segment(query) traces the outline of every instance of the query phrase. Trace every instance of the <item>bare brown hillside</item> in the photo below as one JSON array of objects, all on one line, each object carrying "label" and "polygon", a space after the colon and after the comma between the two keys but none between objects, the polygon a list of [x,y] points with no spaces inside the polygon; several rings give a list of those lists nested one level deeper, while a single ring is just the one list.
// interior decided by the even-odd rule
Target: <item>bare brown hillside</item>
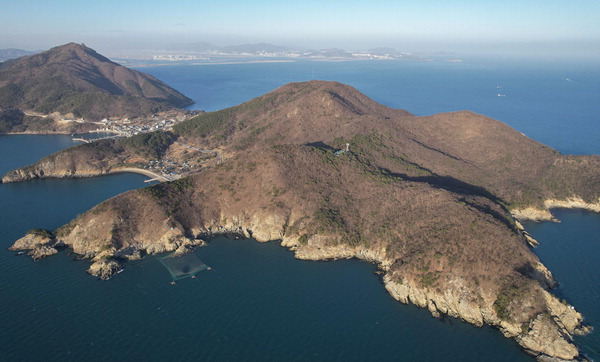
[{"label": "bare brown hillside", "polygon": [[[87,176],[104,173],[132,162],[140,164],[162,157],[191,157],[181,146],[215,150],[224,162],[200,168],[181,179],[122,194],[99,205],[56,231],[30,234],[15,243],[13,250],[32,249],[35,257],[52,253],[64,245],[93,260],[89,272],[106,279],[130,260],[151,253],[175,250],[183,252],[215,234],[236,233],[254,237],[258,241],[279,240],[300,258],[317,260],[355,257],[377,263],[384,272],[385,286],[397,300],[427,308],[435,315],[452,315],[477,325],[492,324],[535,355],[572,359],[579,356],[570,336],[585,332],[581,315],[549,293],[556,281],[529,248],[528,240],[510,213],[519,207],[544,207],[547,199],[579,198],[591,204],[599,202],[599,156],[564,156],[497,121],[468,111],[422,117],[382,106],[348,86],[339,83],[314,81],[290,84],[238,106],[192,118],[175,126],[173,133],[154,133],[129,139],[95,142],[66,150],[4,176],[3,183],[43,177]],[[350,152],[340,152],[349,144]]]},{"label": "bare brown hillside", "polygon": [[69,43],[44,52],[0,63],[0,108],[40,112],[46,114],[57,112],[64,114],[70,114],[90,120],[98,120],[109,117],[134,117],[153,113],[175,107],[181,107],[193,103],[191,100],[152,76],[122,66],[111,61],[82,44]]}]

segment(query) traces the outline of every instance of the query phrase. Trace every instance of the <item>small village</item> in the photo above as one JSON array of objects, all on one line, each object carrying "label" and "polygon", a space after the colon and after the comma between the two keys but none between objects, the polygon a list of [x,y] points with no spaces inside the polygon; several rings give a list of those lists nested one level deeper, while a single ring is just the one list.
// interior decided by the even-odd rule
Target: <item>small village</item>
[{"label": "small village", "polygon": [[97,123],[105,127],[97,130],[99,132],[105,132],[114,133],[126,137],[136,135],[142,133],[151,132],[159,130],[169,130],[176,124],[196,115],[201,113],[201,111],[171,111],[153,115],[148,118],[139,118],[131,120],[127,118],[123,119],[104,119]]},{"label": "small village", "polygon": [[150,160],[148,164],[142,166],[143,169],[155,173],[162,175],[166,180],[174,180],[182,177],[190,173],[199,170],[202,166],[200,161],[178,161],[168,157],[163,158],[165,159]]},{"label": "small village", "polygon": [[[135,163],[136,168],[147,171],[153,178],[146,181],[170,181],[175,180],[194,172],[205,166],[221,163],[221,155],[216,150],[204,149],[193,146],[175,142],[173,146],[173,156],[166,156],[160,159],[150,160],[147,164],[141,163]],[[98,133],[109,133],[114,135],[94,138],[78,137],[74,136],[73,140],[89,143],[102,139],[130,137],[135,135],[157,131],[170,131],[174,125],[202,113],[202,111],[170,111],[152,115],[148,118],[126,119],[104,119],[96,123],[105,126],[94,131]]]},{"label": "small village", "polygon": [[175,142],[172,147],[176,150],[172,153],[178,154],[178,156],[166,156],[160,159],[150,160],[147,164],[139,165],[142,169],[163,177],[155,177],[159,181],[172,181],[198,171],[202,168],[213,166],[221,162],[221,156],[219,152],[215,150],[201,149]]}]

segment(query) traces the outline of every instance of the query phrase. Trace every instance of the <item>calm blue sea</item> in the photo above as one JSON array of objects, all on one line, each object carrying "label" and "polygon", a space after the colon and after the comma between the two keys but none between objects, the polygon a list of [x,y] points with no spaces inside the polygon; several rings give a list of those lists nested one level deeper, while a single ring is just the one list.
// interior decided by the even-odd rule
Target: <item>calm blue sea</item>
[{"label": "calm blue sea", "polygon": [[212,111],[236,105],[263,94],[287,83],[314,79],[339,81],[351,85],[375,100],[388,106],[407,110],[416,115],[428,115],[450,111],[471,110],[505,122],[534,139],[567,154],[600,154],[600,68],[598,64],[585,62],[575,63],[516,61],[512,60],[498,61],[474,59],[458,63],[444,62],[386,61],[317,62],[305,61],[278,63],[215,65],[181,65],[137,68],[165,81],[197,102],[191,108]]},{"label": "calm blue sea", "polygon": [[[515,344],[490,327],[476,328],[454,319],[436,320],[426,311],[394,301],[386,292],[372,265],[354,260],[330,262],[295,261],[293,254],[273,243],[260,244],[249,240],[216,239],[196,252],[199,258],[214,269],[199,273],[197,279],[181,280],[173,287],[169,274],[154,256],[129,265],[123,273],[104,283],[84,273],[89,263],[75,260],[67,252],[36,262],[5,250],[16,239],[32,227],[56,228],[97,203],[126,190],[145,186],[142,175],[127,174],[80,180],[49,180],[0,185],[0,348],[3,360],[166,360],[484,360],[499,361],[532,360]],[[141,67],[196,100],[195,109],[213,110],[235,105],[291,81],[326,79],[347,82],[381,103],[423,115],[467,108],[499,119],[564,153],[600,153],[598,68],[583,64],[532,64],[475,60],[461,63],[425,62],[317,62]],[[596,267],[600,258],[600,215],[573,211],[558,211],[562,224],[529,223],[525,226],[543,244],[535,251],[562,283],[557,292],[584,313],[591,324],[600,326],[600,273]],[[46,155],[74,144],[69,136],[1,136],[0,141],[0,174]],[[597,332],[577,340],[585,353],[599,360],[600,340]]]}]

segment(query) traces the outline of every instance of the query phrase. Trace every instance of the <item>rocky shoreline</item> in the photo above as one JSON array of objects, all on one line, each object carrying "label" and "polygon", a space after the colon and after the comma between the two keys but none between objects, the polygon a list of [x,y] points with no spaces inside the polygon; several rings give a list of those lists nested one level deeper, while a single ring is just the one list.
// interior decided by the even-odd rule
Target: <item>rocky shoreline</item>
[{"label": "rocky shoreline", "polygon": [[96,171],[81,171],[77,170],[76,172],[64,171],[59,173],[49,174],[36,174],[34,173],[26,176],[18,175],[5,176],[0,181],[0,183],[9,183],[22,182],[28,180],[42,178],[64,179],[65,178],[88,178],[123,173],[133,173],[140,174],[155,180],[163,182],[168,180],[165,177],[154,172],[138,168],[127,167],[123,168],[112,168],[108,170],[95,172]]},{"label": "rocky shoreline", "polygon": [[[256,217],[248,219],[242,216],[226,218],[219,225],[208,225],[194,232],[194,237],[185,236],[179,229],[163,228],[164,233],[150,244],[120,250],[105,246],[86,249],[72,237],[86,231],[77,224],[66,237],[48,237],[32,234],[26,235],[9,248],[13,251],[28,250],[34,260],[55,254],[61,249],[69,247],[83,258],[93,261],[87,272],[105,281],[121,270],[127,261],[141,259],[144,255],[175,251],[180,254],[190,251],[195,247],[206,245],[204,240],[220,235],[242,235],[260,242],[280,240],[280,245],[293,251],[296,259],[325,261],[355,258],[375,264],[383,271],[383,283],[390,295],[400,302],[428,309],[434,317],[447,316],[461,319],[476,326],[490,325],[499,329],[506,337],[515,339],[526,351],[541,360],[563,360],[584,359],[573,342],[572,335],[589,333],[590,328],[583,324],[583,316],[571,306],[562,303],[545,289],[541,291],[549,311],[537,315],[526,326],[499,318],[494,309],[495,294],[482,293],[483,298],[473,298],[465,281],[459,278],[452,281],[452,287],[440,291],[424,288],[419,281],[396,275],[390,268],[395,261],[388,257],[384,246],[374,247],[352,247],[345,245],[327,245],[328,236],[315,235],[302,245],[295,236],[286,236],[281,217],[272,214],[271,217],[262,217],[263,223]],[[551,274],[542,264],[538,262],[538,280],[549,287],[555,286],[555,282]]]},{"label": "rocky shoreline", "polygon": [[[350,247],[344,244],[328,245],[327,236],[314,235],[304,244],[299,243],[297,236],[287,236],[283,226],[286,222],[280,215],[263,215],[248,219],[241,216],[227,217],[221,215],[222,222],[193,230],[193,238],[177,228],[164,228],[160,237],[149,243],[120,250],[112,246],[98,247],[98,242],[75,240],[83,233],[90,233],[78,225],[65,237],[48,238],[37,235],[27,235],[17,241],[10,249],[14,251],[28,250],[28,254],[35,260],[55,254],[64,247],[71,247],[74,252],[91,261],[88,273],[105,280],[121,270],[129,260],[139,259],[148,254],[176,251],[183,253],[196,246],[204,245],[204,239],[221,234],[240,234],[262,242],[281,240],[281,245],[293,251],[296,258],[304,260],[328,260],[356,258],[376,264],[384,272],[383,283],[390,294],[397,300],[406,304],[410,303],[429,310],[433,316],[446,315],[461,319],[477,326],[487,324],[497,327],[506,337],[515,339],[526,351],[540,358],[557,358],[568,360],[581,358],[571,335],[588,333],[589,328],[583,325],[583,317],[571,307],[563,305],[550,293],[543,291],[545,302],[549,307],[549,314],[539,314],[525,326],[500,319],[494,310],[495,295],[482,293],[483,299],[473,300],[460,277],[452,281],[452,288],[440,291],[423,288],[419,281],[394,274],[390,269],[395,261],[387,256],[385,247]],[[40,177],[90,177],[129,170],[78,169],[74,174],[66,171],[52,173],[17,170],[16,174],[6,175],[1,182],[18,182]],[[529,208],[512,212],[523,239],[532,248],[539,243],[528,234],[518,220],[555,220],[549,210]],[[597,211],[599,205],[586,203],[579,198],[574,197],[564,200],[547,200],[544,204],[548,207],[568,207]],[[554,282],[550,273],[540,262],[539,267],[540,282],[552,287]]]},{"label": "rocky shoreline", "polygon": [[[34,131],[12,132],[8,132],[0,133],[0,135],[71,135],[74,133],[63,130],[58,130],[56,131]],[[99,130],[94,130],[78,132],[77,134],[86,134],[107,133],[111,133],[116,135],[122,133],[114,131],[103,129],[97,129]]]},{"label": "rocky shoreline", "polygon": [[0,179],[0,183],[9,183],[22,182],[34,179],[49,178],[57,179],[72,178],[87,178],[122,173],[134,173],[143,175],[157,181],[163,182],[168,180],[165,176],[145,169],[132,167],[113,167],[104,169],[86,168],[78,168],[75,170],[53,170],[49,173],[47,167],[45,170],[36,168],[27,170],[22,169],[18,169],[6,174]]},{"label": "rocky shoreline", "polygon": [[67,178],[86,178],[106,175],[119,172],[118,170],[111,172],[110,170],[86,169],[79,168],[76,170],[63,170],[49,171],[51,172],[35,169],[26,171],[22,169],[12,171],[3,176],[0,183],[8,183],[21,182],[35,179],[48,178],[60,179]]},{"label": "rocky shoreline", "polygon": [[579,209],[600,213],[600,200],[596,203],[588,203],[581,198],[576,196],[561,200],[553,199],[548,199],[544,201],[544,209],[533,207],[529,207],[521,209],[517,209],[511,210],[511,213],[515,219],[523,221],[533,221],[538,222],[542,221],[561,222],[551,213],[551,209],[556,208]]}]

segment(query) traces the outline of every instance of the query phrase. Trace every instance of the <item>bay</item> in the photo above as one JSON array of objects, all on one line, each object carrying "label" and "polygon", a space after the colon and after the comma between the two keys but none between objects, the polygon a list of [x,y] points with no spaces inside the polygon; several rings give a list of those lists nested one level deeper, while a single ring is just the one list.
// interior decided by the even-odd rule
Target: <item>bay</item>
[{"label": "bay", "polygon": [[[214,269],[171,285],[169,273],[154,256],[129,264],[124,272],[107,281],[100,281],[86,274],[88,261],[77,261],[66,251],[37,262],[6,250],[15,240],[34,227],[54,229],[103,200],[126,190],[144,186],[144,177],[134,173],[86,179],[32,181],[14,184],[0,184],[0,240],[2,247],[0,254],[0,305],[0,345],[5,361],[56,360],[243,360],[410,360],[530,360],[513,341],[504,338],[498,331],[488,327],[477,328],[455,319],[436,320],[425,310],[397,303],[385,290],[372,265],[354,260],[331,262],[309,262],[296,260],[292,253],[272,242],[263,244],[250,240],[213,239],[206,247],[197,250],[198,257]],[[0,140],[0,152],[10,149],[14,157],[1,159],[0,172],[31,162],[49,152],[70,146],[72,142],[68,136],[2,136]]]}]

